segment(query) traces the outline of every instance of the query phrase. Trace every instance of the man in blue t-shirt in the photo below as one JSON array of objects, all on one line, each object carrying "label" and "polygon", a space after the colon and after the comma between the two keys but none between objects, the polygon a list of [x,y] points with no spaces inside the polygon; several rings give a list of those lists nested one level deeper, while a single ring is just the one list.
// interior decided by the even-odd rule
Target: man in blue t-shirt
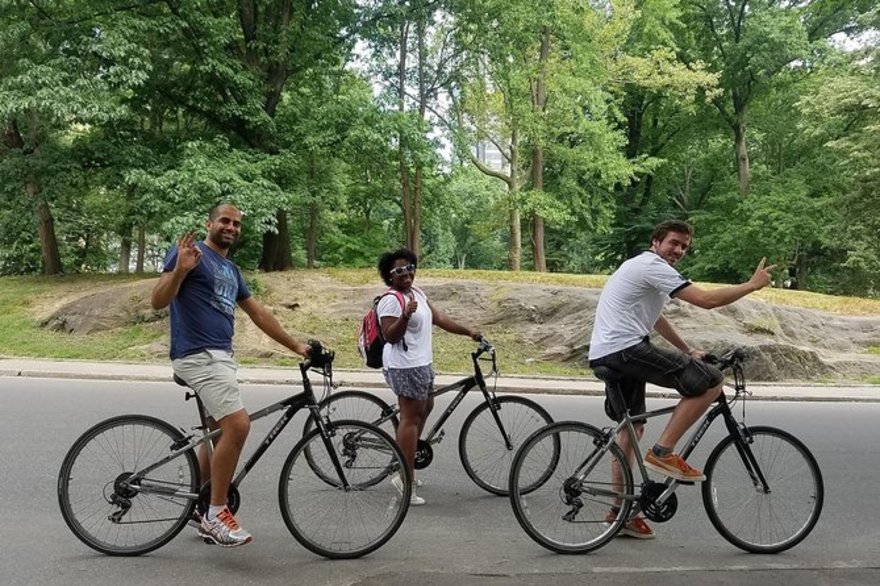
[{"label": "man in blue t-shirt", "polygon": [[237,266],[227,259],[229,249],[240,237],[242,213],[232,204],[220,204],[211,209],[206,225],[207,233],[205,241],[195,242],[193,232],[183,235],[165,258],[163,273],[152,293],[151,304],[157,310],[170,306],[171,333],[170,340],[170,355],[174,372],[198,394],[209,417],[208,422],[211,429],[221,428],[222,433],[216,441],[213,456],[209,461],[206,447],[202,446],[199,455],[202,480],[211,479],[210,508],[201,520],[200,535],[229,548],[251,542],[252,536],[239,526],[227,505],[227,493],[250,427],[250,420],[242,402],[236,378],[237,365],[232,356],[232,338],[234,334],[234,314],[236,305],[242,308],[256,325],[271,338],[297,354],[308,356],[309,346],[286,333],[274,316],[253,298]]}]

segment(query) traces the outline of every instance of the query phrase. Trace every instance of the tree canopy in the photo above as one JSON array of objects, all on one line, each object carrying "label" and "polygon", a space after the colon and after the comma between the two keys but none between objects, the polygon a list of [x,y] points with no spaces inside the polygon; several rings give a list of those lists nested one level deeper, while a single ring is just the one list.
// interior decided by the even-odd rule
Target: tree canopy
[{"label": "tree canopy", "polygon": [[331,0],[303,3],[280,0],[159,1],[123,3],[108,0],[0,1],[0,223],[0,274],[151,271],[179,233],[200,227],[211,204],[232,201],[245,211],[245,232],[235,260],[248,269],[372,265],[381,251],[405,245],[418,252],[425,266],[604,273],[644,247],[654,223],[673,216],[696,226],[694,250],[683,266],[691,278],[725,282],[745,278],[763,255],[779,266],[777,284],[816,291],[876,296],[880,293],[880,12],[871,0],[551,0]]}]

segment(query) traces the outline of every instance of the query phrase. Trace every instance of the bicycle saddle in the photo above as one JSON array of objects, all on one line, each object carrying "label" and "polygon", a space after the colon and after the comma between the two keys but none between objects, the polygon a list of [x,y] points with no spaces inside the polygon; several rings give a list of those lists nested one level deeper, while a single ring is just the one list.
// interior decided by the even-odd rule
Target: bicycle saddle
[{"label": "bicycle saddle", "polygon": [[593,367],[593,372],[597,378],[605,382],[618,382],[625,377],[622,372],[607,366],[601,365],[597,366]]},{"label": "bicycle saddle", "polygon": [[181,378],[176,374],[174,374],[173,377],[174,382],[181,386],[188,387],[188,383]]}]

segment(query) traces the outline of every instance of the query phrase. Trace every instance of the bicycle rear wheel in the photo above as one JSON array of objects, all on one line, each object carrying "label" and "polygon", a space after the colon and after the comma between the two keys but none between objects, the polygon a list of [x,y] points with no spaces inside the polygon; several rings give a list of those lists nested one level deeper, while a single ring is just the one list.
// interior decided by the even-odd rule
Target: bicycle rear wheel
[{"label": "bicycle rear wheel", "polygon": [[[375,395],[365,391],[353,390],[345,390],[331,395],[320,404],[321,413],[333,420],[355,420],[374,424],[394,438],[399,421],[393,407],[383,400]],[[314,417],[310,414],[304,426],[303,437],[315,428]]]},{"label": "bicycle rear wheel", "polygon": [[804,444],[788,432],[771,427],[762,426],[743,429],[747,442],[743,448],[754,456],[754,460],[767,482],[770,491],[765,492],[760,481],[749,473],[751,466],[734,437],[727,437],[718,444],[708,458],[704,470],[706,479],[702,484],[702,497],[709,519],[722,536],[735,546],[752,553],[777,553],[795,546],[809,534],[817,523],[823,506],[824,494],[823,480],[816,460]]},{"label": "bicycle rear wheel", "polygon": [[[459,438],[459,454],[465,472],[480,488],[497,495],[504,496],[508,495],[510,466],[518,448],[531,434],[554,421],[546,410],[532,400],[517,396],[499,396],[490,403],[484,402],[470,413],[463,424]],[[548,474],[558,456],[558,449],[554,449],[547,463]],[[511,444],[509,449],[492,411],[496,414]]]},{"label": "bicycle rear wheel", "polygon": [[[399,422],[394,409],[379,397],[365,391],[347,390],[332,395],[320,404],[321,413],[332,421],[349,420],[355,420],[375,425],[384,431],[393,439],[396,435],[396,429]],[[312,457],[311,446],[307,446],[304,455],[316,474],[329,484],[338,483],[338,476],[334,470],[325,471],[319,463]],[[305,436],[315,429],[314,416],[310,413],[305,424],[303,435]],[[375,482],[382,480],[383,476],[376,476]],[[321,448],[320,454],[325,454],[325,450]],[[329,471],[329,475],[324,474]]]},{"label": "bicycle rear wheel", "polygon": [[129,483],[130,476],[169,455],[174,445],[182,446],[185,438],[178,429],[156,418],[138,415],[125,415],[106,420],[87,430],[73,445],[64,458],[59,475],[57,490],[62,516],[74,535],[91,548],[109,555],[141,555],[162,546],[180,532],[192,515],[196,501],[179,493],[188,493],[194,497],[198,492],[199,470],[195,452],[191,450],[151,471],[142,479]]},{"label": "bicycle rear wheel", "polygon": [[[591,426],[578,422],[560,422],[549,425],[530,436],[517,453],[511,466],[510,483],[510,499],[517,521],[530,537],[545,548],[563,554],[584,553],[597,549],[613,538],[628,516],[634,494],[632,474],[619,446],[613,442],[607,445],[603,432]],[[620,462],[621,482],[613,483],[611,473],[611,466],[614,459]],[[618,515],[607,518],[614,504],[620,507]],[[552,458],[557,454],[555,466],[548,472],[548,463]]]},{"label": "bicycle rear wheel", "polygon": [[[404,470],[404,458],[393,439],[379,428],[359,421],[344,420],[331,422],[326,440],[317,428],[299,441],[284,463],[279,484],[279,502],[285,524],[299,543],[316,554],[333,559],[361,557],[380,547],[392,537],[402,524],[409,506],[411,482],[404,483],[404,494],[400,493],[391,482],[375,482],[379,479]],[[344,488],[343,475],[349,486]]]}]

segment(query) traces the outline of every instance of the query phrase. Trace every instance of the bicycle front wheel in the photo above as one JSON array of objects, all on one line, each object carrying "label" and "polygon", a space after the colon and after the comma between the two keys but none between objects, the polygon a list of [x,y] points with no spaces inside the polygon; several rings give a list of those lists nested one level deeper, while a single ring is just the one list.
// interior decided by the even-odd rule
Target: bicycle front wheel
[{"label": "bicycle front wheel", "polygon": [[[597,549],[611,540],[627,518],[634,498],[632,473],[618,445],[597,428],[578,422],[560,422],[549,425],[530,436],[517,453],[512,464],[509,487],[511,504],[519,524],[533,540],[549,550],[562,554],[585,553]],[[612,465],[615,461],[620,463],[618,478],[612,477]],[[621,507],[616,516],[610,513],[613,505]],[[556,464],[548,471],[548,463],[555,458]]]},{"label": "bicycle front wheel", "polygon": [[[735,546],[752,553],[777,553],[798,545],[812,530],[820,517],[824,498],[824,484],[818,464],[806,446],[791,434],[777,428],[761,426],[743,429],[746,442],[743,446],[733,437],[724,438],[709,455],[704,470],[706,479],[702,484],[702,497],[709,519],[722,536]],[[758,476],[758,470],[767,482],[766,491]]]},{"label": "bicycle front wheel", "polygon": [[[511,463],[518,448],[531,434],[553,422],[552,418],[546,410],[532,400],[517,396],[502,396],[480,405],[470,413],[463,424],[459,438],[459,454],[465,473],[481,488],[496,495],[507,496]],[[548,470],[553,464],[554,453],[548,463]],[[506,434],[509,446],[502,433]]]},{"label": "bicycle front wheel", "polygon": [[279,484],[279,498],[282,515],[286,525],[298,542],[311,551],[326,558],[341,559],[356,558],[372,552],[388,541],[400,527],[408,510],[411,482],[404,483],[404,495],[390,482],[376,482],[377,478],[384,478],[397,473],[405,473],[404,458],[397,445],[387,433],[374,426],[354,420],[331,421],[326,439],[317,428],[297,443],[284,463]]},{"label": "bicycle front wheel", "polygon": [[157,462],[185,443],[184,435],[176,428],[156,418],[138,415],[125,415],[106,420],[92,427],[76,440],[64,459],[59,475],[57,490],[62,516],[74,535],[91,548],[109,555],[141,555],[162,546],[180,532],[192,515],[199,484],[199,470],[195,452],[191,450],[151,471],[139,480],[128,481],[133,474]]}]

